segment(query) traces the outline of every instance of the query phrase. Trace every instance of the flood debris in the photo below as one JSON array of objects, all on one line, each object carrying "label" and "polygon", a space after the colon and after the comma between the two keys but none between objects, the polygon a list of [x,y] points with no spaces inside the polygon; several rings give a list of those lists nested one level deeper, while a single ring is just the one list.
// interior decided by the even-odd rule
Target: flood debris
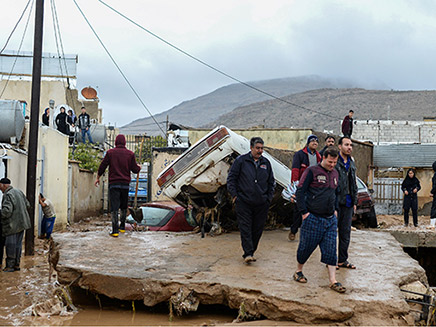
[{"label": "flood debris", "polygon": [[200,303],[199,299],[195,296],[195,292],[184,287],[181,287],[177,293],[170,298],[170,320],[172,320],[173,312],[174,314],[174,310],[179,317],[184,313],[187,313],[193,311],[197,311],[198,307]]},{"label": "flood debris", "polygon": [[250,321],[259,320],[261,317],[261,315],[257,314],[251,314],[248,312],[247,311],[244,300],[240,305],[237,318],[234,321],[233,319],[233,323],[238,323],[246,321]]},{"label": "flood debris", "polygon": [[44,317],[48,317],[56,315],[61,315],[59,316],[74,314],[77,310],[73,303],[68,287],[60,285],[58,282],[56,287],[51,298],[41,302],[33,304],[29,309],[32,313],[32,315],[37,316]]}]

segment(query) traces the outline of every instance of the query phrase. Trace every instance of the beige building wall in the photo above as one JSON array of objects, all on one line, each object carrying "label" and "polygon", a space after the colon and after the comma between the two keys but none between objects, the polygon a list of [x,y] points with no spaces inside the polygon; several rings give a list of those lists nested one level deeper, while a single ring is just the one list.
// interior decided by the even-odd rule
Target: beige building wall
[{"label": "beige building wall", "polygon": [[[8,82],[5,80],[0,80],[0,88],[3,89],[6,83],[8,83],[2,98],[10,100],[19,100],[27,102],[26,111],[26,115],[30,115],[31,97],[31,81],[21,80],[11,80]],[[41,84],[40,109],[40,116],[42,116],[44,109],[49,106],[49,100],[51,99],[55,100],[56,104],[66,104],[65,87],[63,81],[42,81]]]},{"label": "beige building wall", "polygon": [[171,199],[165,196],[158,185],[156,180],[161,171],[163,170],[183,153],[184,149],[180,148],[163,148],[161,149],[153,149],[152,155],[151,170],[151,180],[149,184],[150,186],[150,197],[151,201],[171,201]]},{"label": "beige building wall", "polygon": [[70,160],[69,165],[71,170],[70,216],[70,222],[77,222],[84,218],[100,215],[103,208],[103,200],[108,201],[104,199],[105,189],[107,192],[107,174],[104,174],[101,179],[101,183],[99,187],[95,187],[94,183],[96,178],[96,173],[79,168],[79,162]]},{"label": "beige building wall", "polygon": [[40,126],[39,131],[38,149],[37,186],[37,196],[42,189],[45,197],[50,199],[55,207],[56,213],[55,229],[64,229],[68,222],[68,154],[69,150],[68,145],[68,137],[58,131],[45,126]]}]

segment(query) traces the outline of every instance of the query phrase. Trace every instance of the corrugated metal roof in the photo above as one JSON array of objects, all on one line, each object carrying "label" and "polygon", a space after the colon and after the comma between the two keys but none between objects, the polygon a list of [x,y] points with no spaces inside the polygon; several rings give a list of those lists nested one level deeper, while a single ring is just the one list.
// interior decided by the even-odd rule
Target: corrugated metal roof
[{"label": "corrugated metal roof", "polygon": [[392,144],[388,145],[375,145],[373,155],[374,161],[374,165],[378,167],[388,168],[389,167],[422,167],[420,168],[432,167],[432,163],[436,161],[436,144]]}]

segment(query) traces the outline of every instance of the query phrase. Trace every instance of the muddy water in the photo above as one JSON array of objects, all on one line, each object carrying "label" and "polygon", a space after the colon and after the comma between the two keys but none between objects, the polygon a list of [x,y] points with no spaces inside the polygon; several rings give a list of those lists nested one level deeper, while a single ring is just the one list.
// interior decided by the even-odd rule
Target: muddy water
[{"label": "muddy water", "polygon": [[44,326],[88,326],[92,325],[107,326],[191,326],[212,325],[230,323],[238,314],[223,307],[200,307],[198,312],[181,317],[176,317],[171,321],[169,321],[168,309],[164,306],[156,308],[147,308],[138,302],[134,302],[134,311],[131,302],[115,302],[101,297],[97,299],[94,295],[78,291],[73,291],[74,301],[78,309],[77,313],[65,316],[53,316],[46,318],[32,316],[30,308],[33,304],[42,302],[52,297],[53,292],[56,287],[56,276],[54,272],[49,283],[49,266],[47,262],[48,244],[36,239],[35,256],[22,256],[21,271],[10,273],[0,272],[0,326],[21,326],[25,325]]}]

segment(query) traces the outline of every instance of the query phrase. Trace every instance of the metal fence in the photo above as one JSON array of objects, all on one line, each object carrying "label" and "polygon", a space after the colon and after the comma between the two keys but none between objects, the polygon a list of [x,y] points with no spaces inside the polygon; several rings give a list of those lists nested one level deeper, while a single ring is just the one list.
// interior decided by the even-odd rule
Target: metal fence
[{"label": "metal fence", "polygon": [[[167,147],[167,140],[159,136],[155,137],[151,136],[133,135],[125,135],[126,139],[126,148],[134,152],[139,163],[147,162],[151,162],[152,148],[155,147]],[[116,135],[113,133],[109,133],[107,136],[107,144],[111,147],[115,147],[115,141]],[[141,159],[139,155],[141,151]],[[142,145],[142,151],[141,148],[141,143]]]},{"label": "metal fence", "polygon": [[398,179],[394,178],[378,178],[374,180],[373,186],[374,188],[374,192],[373,196],[376,203],[383,203],[398,204],[402,203],[403,197],[403,193],[401,187],[402,181]]}]

